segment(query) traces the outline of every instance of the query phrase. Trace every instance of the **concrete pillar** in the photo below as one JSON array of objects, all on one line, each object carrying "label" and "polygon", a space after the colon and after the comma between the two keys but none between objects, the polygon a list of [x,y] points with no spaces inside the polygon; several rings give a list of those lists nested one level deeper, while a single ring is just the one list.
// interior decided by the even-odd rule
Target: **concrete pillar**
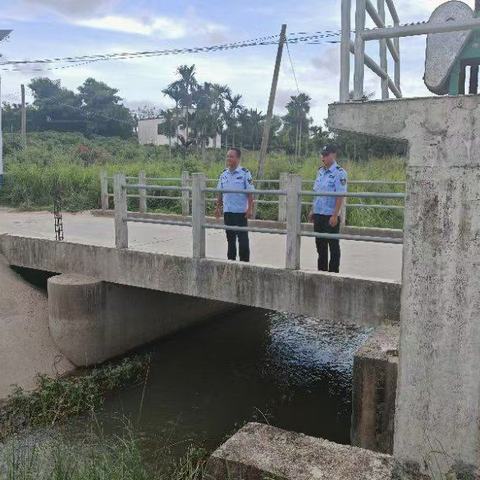
[{"label": "concrete pillar", "polygon": [[62,353],[76,366],[90,365],[96,363],[103,358],[102,352],[104,343],[103,328],[103,316],[105,305],[105,293],[104,284],[97,279],[81,275],[70,274],[51,277],[48,281],[48,287],[49,330],[54,341]]},{"label": "concrete pillar", "polygon": [[477,133],[480,122],[480,96],[452,96],[350,104],[330,105],[329,125],[335,129],[409,140],[405,215],[399,372],[395,427],[394,453],[400,472],[420,473],[432,478],[478,478],[480,462],[480,312],[480,145]]},{"label": "concrete pillar", "polygon": [[296,270],[300,269],[301,237],[301,198],[300,193],[302,189],[302,180],[301,176],[291,174],[287,176],[286,192],[287,190],[287,228],[286,251],[286,269]]},{"label": "concrete pillar", "polygon": [[[142,213],[146,213],[147,211],[147,199],[146,197],[147,193],[146,188],[139,188],[139,212]],[[141,171],[140,173],[139,171],[139,184],[142,185],[146,185],[147,180],[145,171]]]},{"label": "concrete pillar", "polygon": [[398,363],[399,341],[399,327],[391,326],[377,328],[366,342],[356,353],[354,357],[352,399],[352,413],[351,442],[353,446],[388,454],[393,453],[394,421]]},{"label": "concrete pillar", "polygon": [[203,190],[206,186],[206,176],[202,173],[194,173],[192,176],[192,225],[193,247],[193,258],[205,258],[206,242],[206,234],[204,226],[205,222],[205,211],[206,207],[205,194]]},{"label": "concrete pillar", "polygon": [[109,208],[108,184],[108,175],[106,171],[102,170],[100,173],[100,177],[101,197],[101,209],[106,212]]},{"label": "concrete pillar", "polygon": [[[282,223],[286,222],[286,215],[287,217],[286,209],[287,201],[286,196],[283,195],[278,197],[278,221]],[[281,173],[279,181],[279,190],[285,191],[287,187],[287,181],[288,173]]]},{"label": "concrete pillar", "polygon": [[115,174],[114,179],[114,213],[115,235],[115,246],[118,248],[128,248],[128,230],[127,217],[128,213],[127,208],[127,200],[126,179],[124,174]]},{"label": "concrete pillar", "polygon": [[[191,196],[189,191],[182,191],[182,216],[186,217],[190,215],[190,198]],[[191,187],[190,175],[188,171],[183,171],[181,178],[181,187],[186,188]]]}]

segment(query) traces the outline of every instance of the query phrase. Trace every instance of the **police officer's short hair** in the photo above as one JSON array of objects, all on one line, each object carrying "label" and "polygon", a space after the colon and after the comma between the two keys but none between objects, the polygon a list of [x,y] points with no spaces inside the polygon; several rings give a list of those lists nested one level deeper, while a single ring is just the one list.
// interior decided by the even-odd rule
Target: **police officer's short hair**
[{"label": "police officer's short hair", "polygon": [[233,147],[228,150],[233,151],[236,153],[237,158],[241,158],[241,150],[239,148]]}]

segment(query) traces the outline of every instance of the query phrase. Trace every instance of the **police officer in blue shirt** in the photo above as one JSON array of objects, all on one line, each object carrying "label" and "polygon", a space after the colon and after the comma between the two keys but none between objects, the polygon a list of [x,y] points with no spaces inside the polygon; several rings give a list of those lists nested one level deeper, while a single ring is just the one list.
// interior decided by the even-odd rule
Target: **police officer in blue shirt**
[{"label": "police officer in blue shirt", "polygon": [[[331,144],[324,147],[322,151],[322,158],[323,166],[319,170],[313,189],[316,192],[336,192],[347,193],[347,172],[337,164],[336,160],[337,154],[337,147]],[[319,233],[338,234],[340,230],[340,219],[339,217],[345,197],[332,197],[321,196],[314,197],[313,206],[309,216],[314,225],[314,231]],[[338,273],[340,265],[340,242],[336,239],[330,239],[316,238],[316,244],[318,255],[318,270]],[[328,251],[330,248],[330,263],[328,260]]]},{"label": "police officer in blue shirt", "polygon": [[[254,204],[253,194],[247,192],[254,189],[251,172],[247,169],[240,166],[241,152],[238,148],[232,148],[227,153],[226,168],[220,175],[217,187],[219,189],[245,190],[246,194],[240,193],[218,193],[215,214],[218,220],[221,214],[221,210],[223,205],[224,221],[226,226],[235,226],[246,227],[248,224],[248,218],[251,218]],[[232,260],[237,260],[237,237],[239,246],[239,257],[241,262],[249,262],[250,258],[250,253],[248,232],[231,230],[226,230],[226,234],[228,245],[227,259]]]}]

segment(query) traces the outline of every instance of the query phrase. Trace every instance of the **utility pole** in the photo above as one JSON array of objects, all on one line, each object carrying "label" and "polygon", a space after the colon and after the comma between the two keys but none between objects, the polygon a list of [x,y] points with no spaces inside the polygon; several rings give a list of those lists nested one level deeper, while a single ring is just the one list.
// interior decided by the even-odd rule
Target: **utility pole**
[{"label": "utility pole", "polygon": [[[3,140],[2,119],[2,111],[1,88],[1,76],[0,78],[0,188],[2,187],[4,180],[3,157]],[[0,43],[4,39],[10,34],[12,30],[0,30]]]},{"label": "utility pole", "polygon": [[22,145],[24,149],[26,146],[26,114],[25,93],[25,88],[24,84],[21,84],[21,133]]},{"label": "utility pole", "polygon": [[287,24],[282,24],[277,53],[274,71],[271,88],[267,113],[264,128],[260,152],[257,179],[262,179],[264,174],[264,170],[267,151],[269,143],[270,134],[273,115],[273,111],[275,100],[282,57],[284,45],[286,41],[286,32]]}]

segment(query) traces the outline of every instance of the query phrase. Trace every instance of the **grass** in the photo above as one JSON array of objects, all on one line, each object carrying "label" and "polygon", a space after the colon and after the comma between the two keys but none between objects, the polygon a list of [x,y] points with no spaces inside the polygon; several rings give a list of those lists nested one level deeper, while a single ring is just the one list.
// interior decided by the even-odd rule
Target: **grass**
[{"label": "grass", "polygon": [[0,480],[202,480],[207,457],[205,452],[190,445],[184,457],[176,461],[168,454],[168,449],[162,452],[156,465],[147,465],[142,456],[141,443],[134,435],[130,429],[124,435],[108,439],[101,435],[91,434],[81,441],[75,441],[59,436],[30,445],[15,438],[9,441],[2,449],[0,456]]},{"label": "grass", "polygon": [[[203,172],[210,178],[217,178],[224,167],[224,153],[220,151],[209,151],[205,162],[201,160],[201,155],[194,152],[187,155],[177,154],[170,155],[167,147],[139,146],[135,140],[125,140],[106,138],[85,139],[81,134],[46,132],[29,134],[27,149],[21,150],[19,140],[14,136],[8,136],[5,146],[5,155],[6,174],[5,185],[0,192],[0,203],[25,210],[52,209],[54,195],[60,194],[63,211],[82,211],[100,207],[100,191],[99,176],[102,169],[107,170],[110,176],[117,172],[122,172],[129,176],[136,176],[142,170],[150,177],[180,177],[182,171]],[[380,180],[405,181],[405,168],[403,158],[383,158],[364,162],[340,161],[352,180]],[[281,172],[296,173],[313,183],[319,164],[319,159],[314,156],[297,160],[290,156],[275,152],[268,155],[264,178],[278,180]],[[349,225],[401,228],[403,224],[403,213],[398,210],[388,210],[357,208],[349,208],[347,221]],[[180,213],[180,203],[174,200],[149,200],[149,210],[170,213]],[[257,170],[258,152],[245,152],[242,164],[253,172]],[[401,187],[383,186],[368,187],[351,185],[350,191],[401,191]],[[277,214],[276,205],[259,205],[259,218],[274,219]],[[360,203],[391,204],[399,203],[391,200],[369,199]],[[129,208],[135,210],[138,206],[138,200],[130,199]],[[267,188],[276,188],[277,184],[271,184]],[[170,196],[176,196],[177,192],[170,192]]]},{"label": "grass", "polygon": [[117,364],[108,364],[94,369],[83,375],[53,378],[43,375],[38,375],[36,390],[28,392],[19,387],[15,388],[0,411],[0,438],[5,438],[27,427],[53,426],[72,416],[94,410],[101,406],[107,393],[133,383],[144,381],[148,370],[149,356],[135,356],[126,358]]}]

